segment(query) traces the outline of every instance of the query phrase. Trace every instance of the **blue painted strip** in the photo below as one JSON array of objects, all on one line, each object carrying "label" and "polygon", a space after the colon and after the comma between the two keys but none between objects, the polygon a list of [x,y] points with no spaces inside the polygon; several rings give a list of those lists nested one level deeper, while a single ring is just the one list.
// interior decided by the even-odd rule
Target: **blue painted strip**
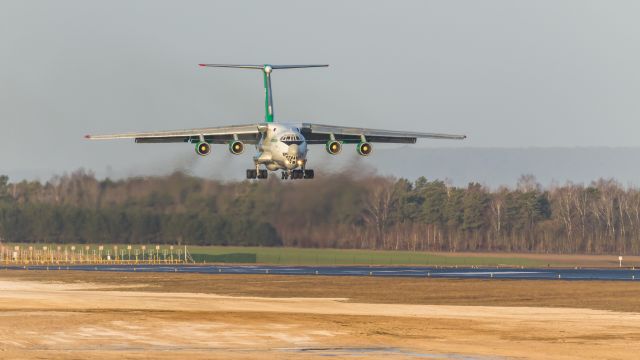
[{"label": "blue painted strip", "polygon": [[[125,272],[151,272],[156,273],[179,272],[209,274],[258,274],[291,275],[355,276],[402,277],[421,277],[467,279],[507,279],[550,280],[556,279],[571,280],[640,281],[640,270],[622,269],[563,269],[541,268],[516,269],[512,268],[453,268],[431,267],[381,267],[359,266],[329,266],[325,267],[295,266],[266,266],[226,265],[222,266],[214,265],[71,265],[60,266],[60,271],[102,271]],[[44,270],[57,271],[59,266],[36,265],[38,266],[26,266],[27,270]],[[25,266],[5,266],[9,270],[24,270]]]}]

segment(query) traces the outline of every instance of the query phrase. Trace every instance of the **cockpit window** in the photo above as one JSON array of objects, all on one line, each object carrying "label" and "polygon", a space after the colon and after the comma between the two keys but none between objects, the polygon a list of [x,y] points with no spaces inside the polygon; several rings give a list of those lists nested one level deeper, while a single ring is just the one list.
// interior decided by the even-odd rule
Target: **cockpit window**
[{"label": "cockpit window", "polygon": [[280,139],[280,141],[288,145],[297,144],[295,145],[300,145],[303,141],[303,140],[299,135],[295,134],[285,134],[287,135],[283,135]]}]

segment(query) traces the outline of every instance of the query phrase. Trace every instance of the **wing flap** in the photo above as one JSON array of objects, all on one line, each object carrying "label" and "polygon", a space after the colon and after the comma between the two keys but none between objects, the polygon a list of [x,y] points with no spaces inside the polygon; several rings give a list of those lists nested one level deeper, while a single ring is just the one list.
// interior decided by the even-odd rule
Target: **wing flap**
[{"label": "wing flap", "polygon": [[[366,136],[366,141],[374,143],[385,143],[408,144],[414,144],[417,142],[417,138],[413,137],[394,137],[372,136]],[[308,144],[325,144],[330,138],[329,134],[304,134],[306,140]],[[361,140],[360,136],[348,135],[334,135],[335,140],[340,141],[346,144],[355,144],[360,142]]]}]

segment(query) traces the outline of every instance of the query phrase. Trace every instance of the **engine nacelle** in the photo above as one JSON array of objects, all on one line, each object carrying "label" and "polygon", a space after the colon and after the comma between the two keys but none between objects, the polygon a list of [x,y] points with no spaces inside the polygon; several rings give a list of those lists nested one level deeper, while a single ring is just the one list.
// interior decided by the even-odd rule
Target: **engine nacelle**
[{"label": "engine nacelle", "polygon": [[372,146],[370,143],[366,142],[361,142],[357,144],[357,151],[359,155],[363,156],[367,156],[371,154],[372,150]]},{"label": "engine nacelle", "polygon": [[332,155],[336,155],[341,152],[342,146],[342,144],[338,141],[332,140],[334,141],[329,141],[326,143],[326,147],[325,147],[327,152]]},{"label": "engine nacelle", "polygon": [[210,154],[211,150],[211,146],[209,143],[205,142],[198,142],[196,145],[195,149],[197,154],[201,156],[205,156]]},{"label": "engine nacelle", "polygon": [[244,151],[244,143],[240,141],[236,140],[229,142],[229,150],[232,154],[237,155],[242,154]]}]

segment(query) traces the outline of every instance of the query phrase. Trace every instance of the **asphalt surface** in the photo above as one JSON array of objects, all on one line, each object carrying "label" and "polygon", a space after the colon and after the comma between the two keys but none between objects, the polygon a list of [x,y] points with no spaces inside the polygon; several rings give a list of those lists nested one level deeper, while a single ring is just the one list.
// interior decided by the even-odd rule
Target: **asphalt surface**
[{"label": "asphalt surface", "polygon": [[157,273],[170,272],[216,274],[265,274],[290,275],[356,276],[411,277],[469,279],[495,279],[582,280],[640,281],[640,269],[590,269],[581,268],[577,269],[555,268],[522,268],[456,267],[395,267],[363,266],[282,266],[240,265],[75,265],[47,266],[43,265],[31,266],[9,266],[3,267],[10,270],[90,271],[135,272],[152,272]]}]

